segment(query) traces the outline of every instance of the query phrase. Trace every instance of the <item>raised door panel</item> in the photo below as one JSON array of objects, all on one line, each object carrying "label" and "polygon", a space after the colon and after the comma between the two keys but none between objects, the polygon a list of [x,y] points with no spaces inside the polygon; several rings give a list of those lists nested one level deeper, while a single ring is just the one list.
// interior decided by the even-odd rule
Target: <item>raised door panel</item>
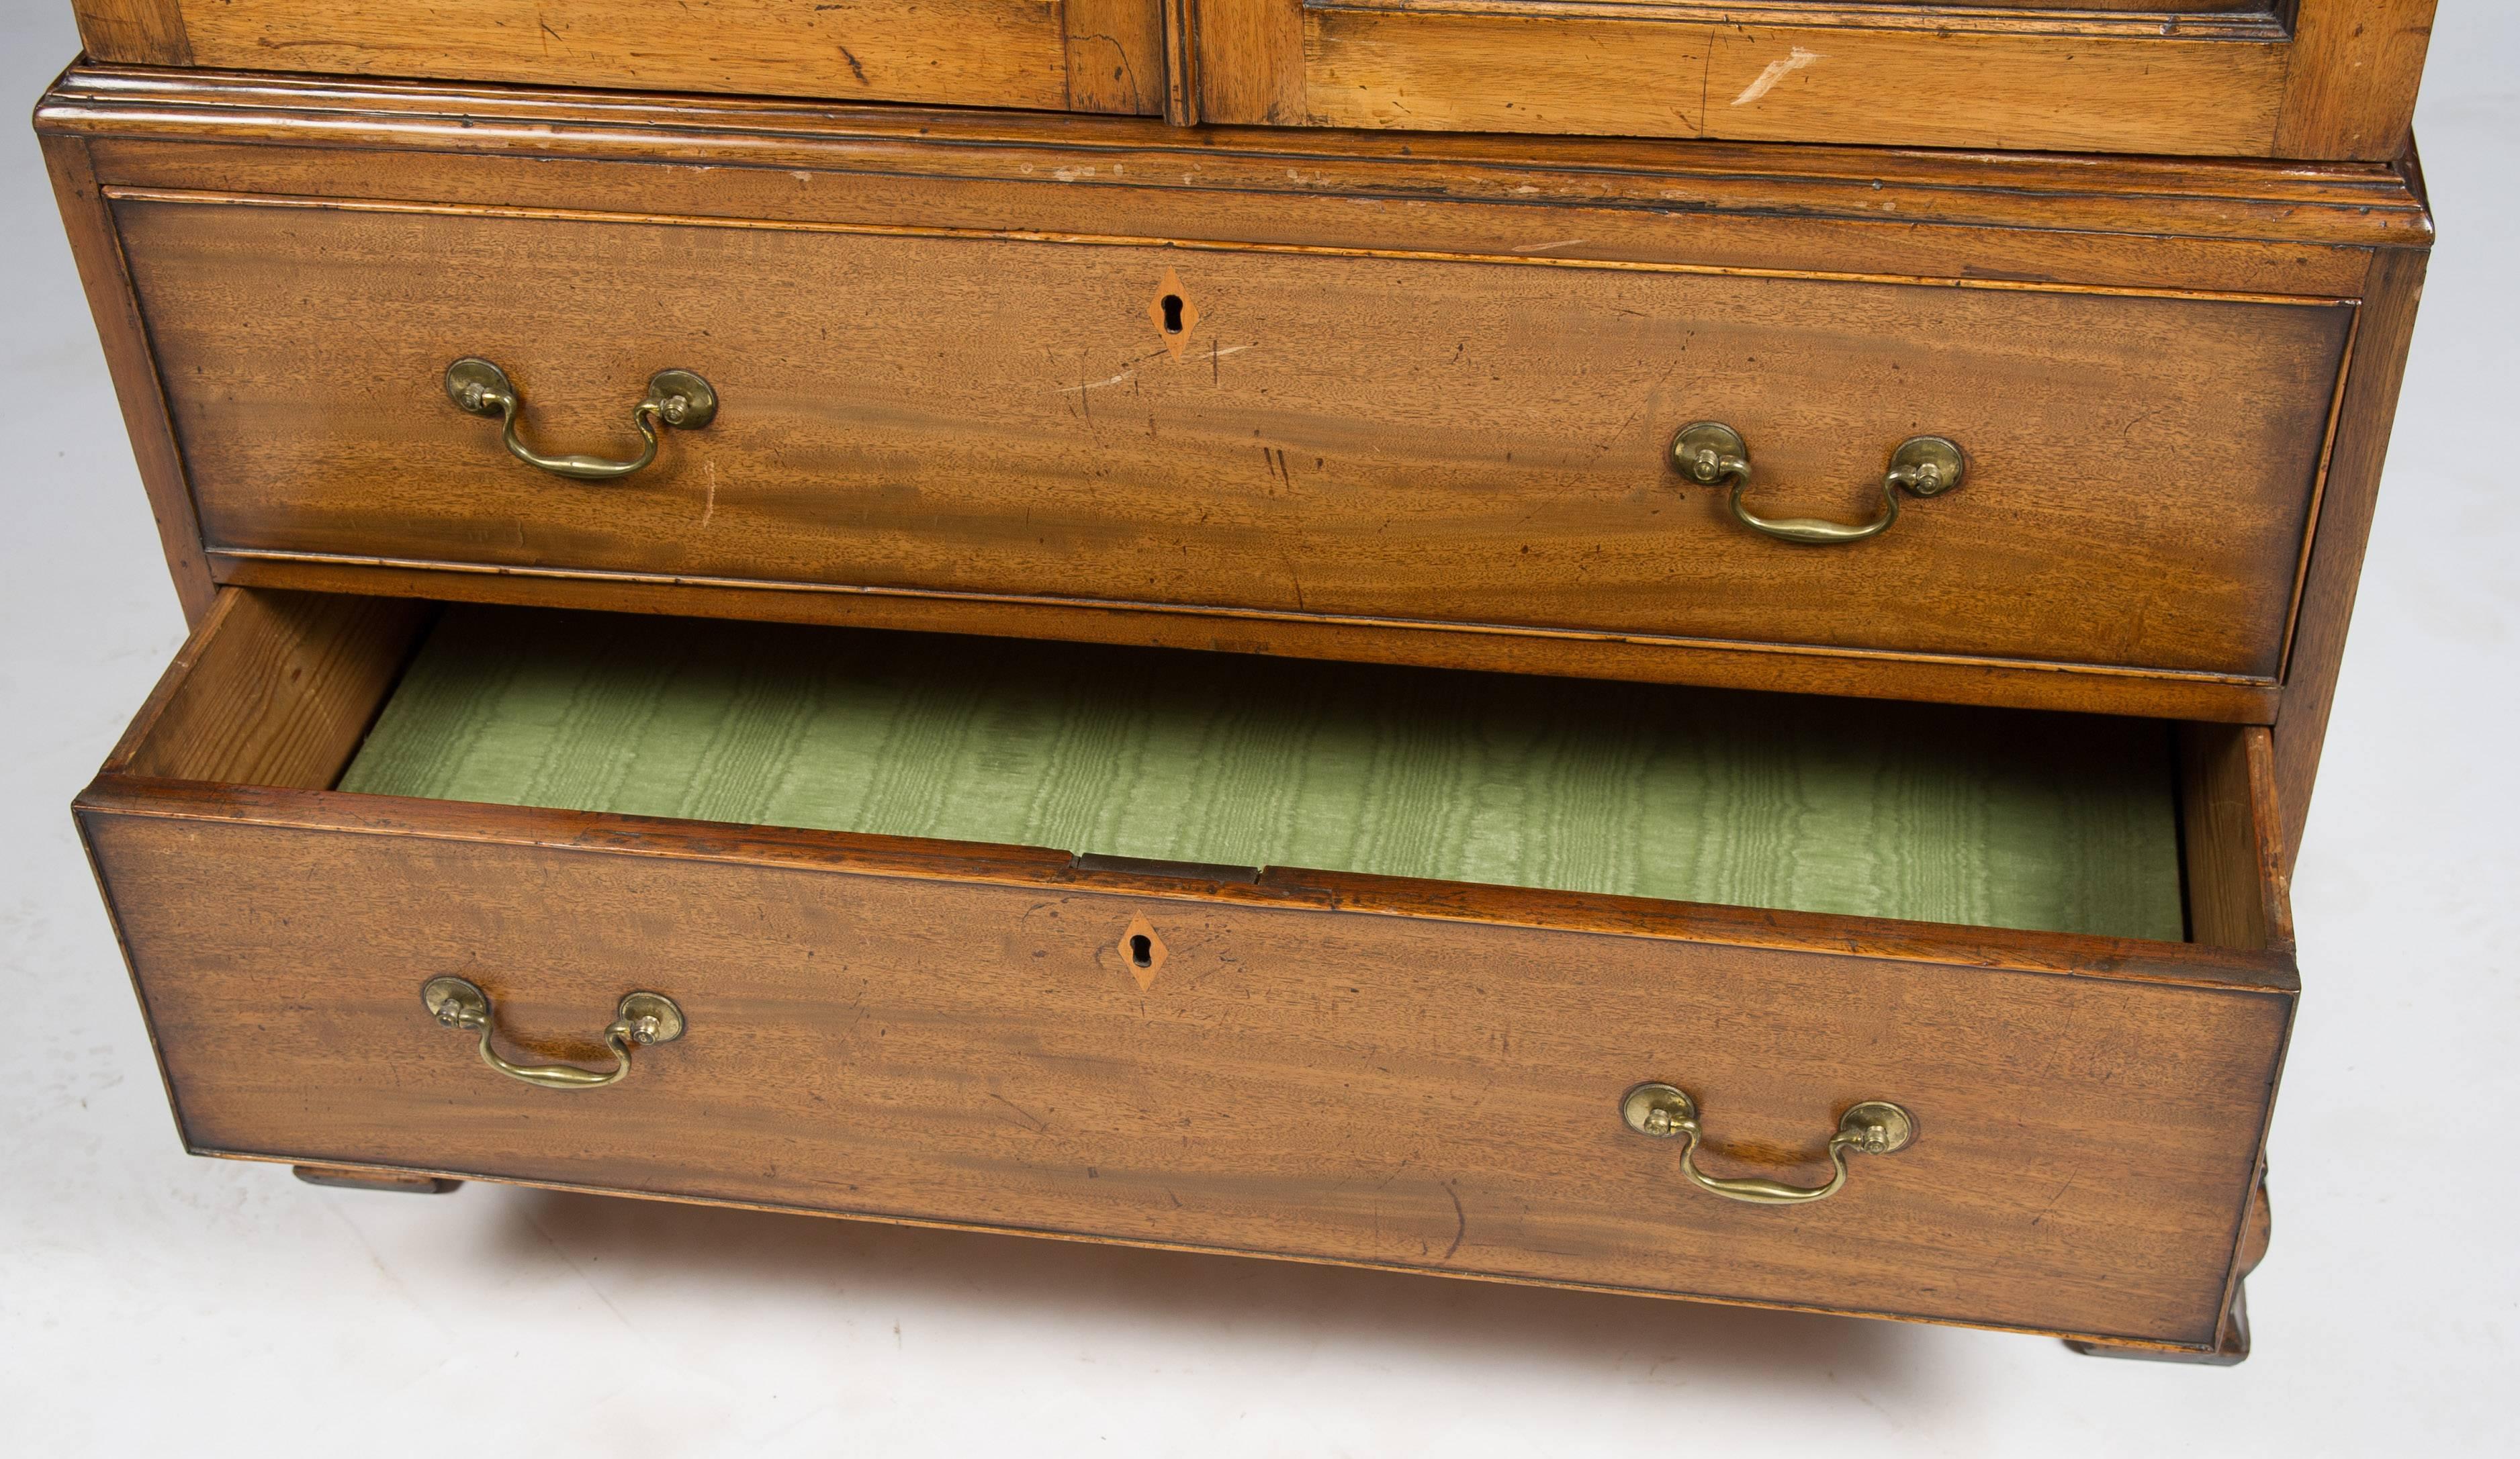
[{"label": "raised door panel", "polygon": [[1208,121],[2194,155],[2390,158],[2402,151],[2429,30],[2431,0],[2304,0],[2278,7],[2223,0],[2091,1],[2043,7],[1897,3],[1739,5],[1707,0],[1189,0],[1199,46],[1201,116]]},{"label": "raised door panel", "polygon": [[81,30],[91,56],[100,61],[637,89],[1146,113],[1161,111],[1164,72],[1156,0],[856,0],[842,5],[799,0],[708,0],[700,5],[666,7],[636,0],[79,0]]}]

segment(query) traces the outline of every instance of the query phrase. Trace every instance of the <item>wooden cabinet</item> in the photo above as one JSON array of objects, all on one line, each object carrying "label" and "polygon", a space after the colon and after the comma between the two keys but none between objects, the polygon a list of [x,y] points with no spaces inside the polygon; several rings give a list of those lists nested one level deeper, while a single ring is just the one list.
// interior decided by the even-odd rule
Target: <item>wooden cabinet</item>
[{"label": "wooden cabinet", "polygon": [[630,0],[500,0],[457,6],[432,0],[77,0],[83,35],[95,60],[141,65],[292,68],[353,74],[1139,113],[1204,122],[2243,156],[2389,159],[2404,152],[2434,0],[2063,0],[2050,4],[1630,0],[869,0],[843,5],[730,0],[666,12]]},{"label": "wooden cabinet", "polygon": [[35,118],[193,638],[75,810],[134,975],[187,1148],[411,1190],[461,1177],[2036,1331],[2102,1349],[2232,1361],[2248,1349],[2239,1282],[2267,1246],[2263,1143],[2298,990],[2288,899],[2432,231],[2408,133],[2429,1],[1077,0],[440,6],[429,0],[80,0],[89,50]]}]

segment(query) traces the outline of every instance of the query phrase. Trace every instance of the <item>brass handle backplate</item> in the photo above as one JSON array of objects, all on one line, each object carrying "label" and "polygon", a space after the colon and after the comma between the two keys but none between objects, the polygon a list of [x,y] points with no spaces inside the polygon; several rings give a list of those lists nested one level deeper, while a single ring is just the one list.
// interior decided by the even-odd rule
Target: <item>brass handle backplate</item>
[{"label": "brass handle backplate", "polygon": [[1855,1104],[1841,1116],[1837,1131],[1826,1146],[1834,1170],[1830,1180],[1818,1187],[1801,1187],[1756,1177],[1724,1178],[1708,1176],[1693,1162],[1703,1136],[1695,1101],[1686,1091],[1665,1083],[1646,1083],[1632,1088],[1622,1099],[1622,1117],[1633,1131],[1659,1138],[1686,1138],[1680,1162],[1682,1173],[1696,1186],[1724,1198],[1758,1205],[1791,1205],[1822,1200],[1840,1191],[1848,1177],[1847,1155],[1852,1152],[1888,1156],[1906,1148],[1916,1138],[1916,1120],[1908,1110],[1892,1102],[1869,1100]]},{"label": "brass handle backplate", "polygon": [[619,1001],[616,1018],[601,1035],[614,1056],[613,1068],[596,1072],[571,1065],[520,1065],[506,1058],[494,1049],[495,1017],[490,998],[478,986],[462,977],[442,976],[430,979],[421,990],[422,1002],[428,1014],[444,1027],[479,1034],[478,1052],[483,1064],[511,1078],[546,1088],[575,1090],[602,1087],[621,1081],[631,1070],[631,1045],[645,1046],[674,1041],[683,1036],[687,1024],[679,1006],[661,994],[632,992]]},{"label": "brass handle backplate", "polygon": [[1929,499],[1959,487],[1966,469],[1965,455],[1956,443],[1940,436],[1916,436],[1897,447],[1881,479],[1883,505],[1879,514],[1866,523],[1846,524],[1808,518],[1765,518],[1750,511],[1742,501],[1752,470],[1746,445],[1737,431],[1720,422],[1700,421],[1683,428],[1674,439],[1670,456],[1675,468],[1691,481],[1710,486],[1730,481],[1730,511],[1745,526],[1787,542],[1823,545],[1858,542],[1885,533],[1900,517],[1899,490]]},{"label": "brass handle backplate", "polygon": [[651,377],[647,396],[634,407],[632,423],[643,439],[643,448],[633,460],[621,461],[584,455],[546,455],[525,445],[518,432],[522,400],[504,370],[487,360],[470,357],[453,362],[446,370],[443,382],[446,395],[466,413],[502,420],[504,446],[517,460],[540,469],[573,479],[595,481],[619,479],[651,465],[658,452],[658,424],[683,429],[704,428],[715,417],[718,402],[712,385],[695,373],[677,369],[662,370]]}]

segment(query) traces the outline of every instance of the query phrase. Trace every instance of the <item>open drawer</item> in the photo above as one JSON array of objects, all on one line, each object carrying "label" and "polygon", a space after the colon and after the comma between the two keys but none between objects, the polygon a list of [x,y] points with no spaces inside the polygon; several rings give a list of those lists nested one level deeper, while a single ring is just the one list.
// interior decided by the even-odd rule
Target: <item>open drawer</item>
[{"label": "open drawer", "polygon": [[[2265,731],[1092,647],[588,615],[226,589],[77,808],[192,1151],[2030,1330],[2156,1349],[2226,1348],[2296,985]],[[1333,860],[1338,871],[1184,863],[1182,854]]]}]

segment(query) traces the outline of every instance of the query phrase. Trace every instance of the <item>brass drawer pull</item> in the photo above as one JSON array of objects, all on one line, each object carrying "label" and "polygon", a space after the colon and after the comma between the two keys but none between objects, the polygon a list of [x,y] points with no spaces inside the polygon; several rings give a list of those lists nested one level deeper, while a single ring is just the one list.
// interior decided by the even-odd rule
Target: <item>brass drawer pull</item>
[{"label": "brass drawer pull", "polygon": [[1825,1185],[1802,1188],[1757,1177],[1720,1178],[1704,1174],[1693,1163],[1703,1133],[1694,1101],[1688,1093],[1669,1083],[1649,1083],[1636,1086],[1623,1097],[1622,1114],[1629,1128],[1658,1138],[1686,1137],[1680,1170],[1692,1183],[1716,1195],[1751,1204],[1785,1205],[1818,1201],[1835,1194],[1848,1180],[1847,1153],[1851,1150],[1879,1155],[1893,1154],[1912,1145],[1917,1128],[1913,1116],[1902,1106],[1884,1101],[1863,1101],[1846,1110],[1827,1148],[1835,1172]]},{"label": "brass drawer pull", "polygon": [[459,408],[472,415],[502,419],[504,446],[517,460],[546,471],[578,480],[612,480],[635,473],[653,463],[658,450],[657,424],[690,430],[704,427],[713,420],[718,404],[712,385],[693,372],[675,369],[660,371],[651,377],[647,396],[634,407],[633,423],[645,442],[637,458],[623,462],[586,455],[542,455],[524,444],[518,434],[518,417],[522,408],[521,398],[502,369],[486,360],[467,357],[448,366],[444,377],[444,391]]},{"label": "brass drawer pull", "polygon": [[614,1055],[614,1068],[600,1073],[569,1065],[519,1065],[502,1056],[494,1049],[495,1019],[489,996],[476,985],[460,977],[442,976],[429,980],[420,992],[425,1009],[444,1027],[479,1032],[478,1055],[487,1066],[515,1080],[561,1091],[594,1088],[615,1083],[631,1072],[631,1044],[643,1046],[673,1041],[685,1033],[686,1023],[680,1008],[669,998],[653,993],[634,992],[621,998],[616,1019],[601,1035]]},{"label": "brass drawer pull", "polygon": [[1807,518],[1769,519],[1752,513],[1743,504],[1743,494],[1750,480],[1751,467],[1743,438],[1728,424],[1700,421],[1683,428],[1672,442],[1671,457],[1677,470],[1704,486],[1731,480],[1730,508],[1736,520],[1760,532],[1791,543],[1842,545],[1884,534],[1900,516],[1899,488],[1925,499],[1958,488],[1965,471],[1965,456],[1957,444],[1940,436],[1914,436],[1898,446],[1882,478],[1883,509],[1868,523],[1845,524]]}]

